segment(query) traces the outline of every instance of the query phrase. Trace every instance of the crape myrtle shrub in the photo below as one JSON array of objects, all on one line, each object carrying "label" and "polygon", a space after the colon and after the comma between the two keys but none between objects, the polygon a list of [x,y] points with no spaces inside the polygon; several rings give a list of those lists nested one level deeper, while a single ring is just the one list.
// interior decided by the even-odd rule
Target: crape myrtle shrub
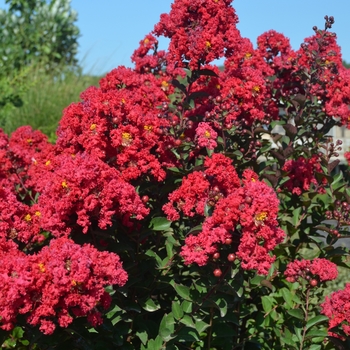
[{"label": "crape myrtle shrub", "polygon": [[[326,16],[325,29],[313,28],[314,32],[295,52],[286,37],[272,30],[259,36],[257,48],[236,29],[238,19],[229,0],[175,0],[170,13],[162,15],[153,32],[145,36],[132,57],[136,68],[117,67],[101,79],[99,88],[91,87],[81,94],[82,101],[65,108],[57,133],[57,144],[51,145],[43,134],[28,127],[21,127],[8,138],[4,133],[0,136],[1,254],[0,324],[3,331],[4,347],[39,349],[186,349],[347,349],[350,332],[349,286],[325,297],[323,287],[338,276],[338,266],[349,267],[349,250],[336,244],[349,234],[350,193],[342,173],[334,174],[341,142],[330,139],[327,134],[334,125],[350,127],[350,72],[344,68],[335,33],[329,32],[335,19]],[[158,36],[170,38],[167,51],[158,50]],[[224,57],[224,71],[220,70],[210,62]]]}]

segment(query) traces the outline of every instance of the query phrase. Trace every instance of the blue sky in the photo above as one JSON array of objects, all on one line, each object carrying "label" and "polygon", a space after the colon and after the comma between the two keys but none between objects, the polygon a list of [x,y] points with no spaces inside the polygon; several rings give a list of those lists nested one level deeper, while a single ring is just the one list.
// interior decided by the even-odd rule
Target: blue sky
[{"label": "blue sky", "polygon": [[[120,65],[132,66],[130,57],[140,40],[153,29],[154,25],[159,19],[160,14],[170,10],[172,0],[71,0],[71,7],[78,12],[78,20],[77,25],[82,33],[79,39],[79,58],[84,68],[84,72],[94,74],[101,75]],[[324,24],[324,15],[335,16],[335,23],[332,30],[336,32],[338,37],[338,42],[342,49],[343,58],[350,63],[350,27],[349,23],[350,7],[350,0],[339,0],[335,1],[325,0],[236,0],[232,3],[240,19],[238,26],[242,35],[251,39],[254,44],[258,35],[270,29],[274,29],[289,37],[293,48],[297,49],[305,37],[311,36],[313,32],[312,27],[315,25],[322,28]],[[0,7],[3,7],[5,0],[0,0]],[[160,44],[166,45],[166,41],[161,41]]]}]

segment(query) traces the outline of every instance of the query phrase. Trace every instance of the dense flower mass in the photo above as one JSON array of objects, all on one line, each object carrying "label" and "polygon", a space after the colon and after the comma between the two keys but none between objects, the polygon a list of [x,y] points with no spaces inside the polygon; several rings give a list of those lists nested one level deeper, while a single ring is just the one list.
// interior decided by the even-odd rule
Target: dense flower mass
[{"label": "dense flower mass", "polygon": [[188,61],[191,68],[197,68],[199,64],[205,64],[224,56],[228,50],[232,50],[234,41],[239,34],[236,25],[238,19],[232,6],[230,0],[208,1],[204,4],[202,0],[175,0],[173,4],[170,13],[161,15],[159,23],[155,26],[154,33],[158,36],[162,35],[170,39],[167,57],[167,61],[171,64],[183,66],[185,61]]},{"label": "dense flower mass", "polygon": [[98,307],[109,308],[110,296],[105,292],[104,287],[109,285],[116,284],[122,286],[127,282],[127,273],[123,269],[119,257],[113,253],[97,251],[94,247],[87,245],[81,246],[66,238],[52,240],[49,246],[43,248],[39,253],[29,256],[18,250],[15,245],[2,240],[0,258],[0,272],[3,279],[0,291],[0,328],[8,330],[13,327],[19,314],[26,315],[28,324],[37,325],[44,334],[52,334],[57,325],[61,327],[67,327],[77,316],[87,316],[91,314],[99,314]]},{"label": "dense flower mass", "polygon": [[139,220],[145,217],[148,212],[133,186],[123,180],[115,169],[109,167],[99,159],[85,154],[69,155],[63,154],[52,160],[58,169],[42,175],[43,185],[39,186],[41,194],[38,201],[41,214],[41,224],[44,229],[50,231],[54,236],[59,236],[65,233],[70,233],[74,220],[86,233],[93,220],[97,220],[99,228],[105,229],[112,224],[112,218],[119,217],[127,220],[132,217]]},{"label": "dense flower mass", "polygon": [[[50,144],[46,136],[28,126],[20,127],[9,137],[0,130],[0,273],[2,280],[0,291],[0,328],[9,331],[22,320],[50,336],[57,327],[68,328],[76,318],[85,317],[93,328],[102,324],[104,310],[108,310],[112,298],[105,287],[115,285],[113,300],[122,304],[123,317],[114,317],[128,323],[127,342],[132,347],[139,337],[145,348],[153,348],[145,342],[142,309],[163,307],[172,295],[163,298],[158,283],[171,280],[178,294],[171,308],[162,310],[171,318],[170,325],[183,320],[176,306],[193,281],[188,265],[217,265],[213,276],[225,278],[218,267],[235,270],[238,285],[251,271],[266,276],[265,285],[285,279],[291,283],[310,281],[308,292],[322,282],[333,280],[338,276],[337,265],[325,258],[310,260],[294,260],[287,265],[284,275],[277,271],[286,260],[274,261],[287,234],[286,244],[289,255],[296,240],[303,246],[319,220],[335,218],[340,224],[335,228],[322,227],[329,235],[326,248],[317,244],[325,257],[334,253],[330,248],[340,234],[340,225],[349,222],[350,200],[344,184],[329,187],[332,167],[326,168],[335,152],[320,152],[323,137],[335,124],[350,127],[350,71],[344,68],[335,34],[319,29],[294,52],[286,36],[271,30],[258,37],[256,50],[249,39],[242,38],[236,26],[238,20],[230,0],[175,0],[169,14],[163,14],[151,33],[144,37],[132,56],[135,68],[117,67],[100,80],[99,87],[90,87],[81,94],[81,101],[67,107],[59,124],[56,144]],[[332,294],[323,304],[323,313],[330,318],[330,328],[340,325],[350,337],[350,283],[344,290]],[[141,275],[142,293],[131,282],[133,293],[117,291],[143,263],[157,273],[149,278]],[[209,325],[207,309],[201,316],[192,315],[197,329]],[[226,280],[230,295],[240,303],[249,287],[241,295]],[[167,50],[158,50],[160,36],[171,39]],[[287,203],[281,203],[283,231],[278,222],[279,202],[276,191]],[[219,282],[205,297],[209,300],[221,287]],[[212,63],[217,58],[224,58],[222,71]],[[285,129],[283,134],[274,133],[275,124]],[[273,309],[260,318],[265,320],[278,311]],[[203,277],[204,268],[198,268],[193,275]],[[212,338],[205,345],[220,348]],[[312,208],[317,220],[307,220]],[[162,335],[164,346],[169,335],[165,330]],[[220,252],[227,256],[227,261],[220,260]],[[176,278],[188,278],[183,285]],[[189,349],[198,345],[182,344]],[[334,203],[326,203],[328,194]],[[124,270],[121,259],[130,270]],[[152,317],[152,328],[158,327]],[[179,257],[184,263],[174,264]],[[316,150],[312,155],[309,146]]]},{"label": "dense flower mass", "polygon": [[[284,238],[284,232],[278,228],[277,218],[278,206],[278,201],[273,191],[264,183],[258,180],[256,174],[251,171],[244,172],[243,179],[241,183],[229,159],[223,156],[214,154],[212,158],[207,158],[204,164],[208,169],[190,174],[183,182],[179,189],[169,195],[170,202],[162,208],[168,216],[168,220],[177,220],[179,217],[178,210],[191,217],[196,213],[205,217],[205,206],[211,207],[212,215],[204,219],[201,232],[197,235],[189,235],[186,239],[181,254],[187,264],[196,263],[201,266],[206,264],[210,256],[216,252],[220,244],[225,244],[226,240],[232,240],[236,249],[237,257],[241,259],[241,266],[246,269],[255,269],[261,274],[266,274],[274,260],[269,254]],[[227,167],[220,168],[225,162]],[[212,187],[210,181],[216,184]],[[172,205],[177,205],[177,211]]]},{"label": "dense flower mass", "polygon": [[318,191],[322,193],[323,189],[324,181],[326,184],[326,179],[323,179],[321,183],[316,179],[315,175],[317,172],[322,173],[322,169],[317,154],[308,159],[300,156],[297,160],[288,160],[283,167],[282,170],[286,171],[289,179],[284,185],[290,192],[294,194],[299,195],[304,191],[308,191],[311,185],[317,188]]},{"label": "dense flower mass", "polygon": [[329,317],[329,335],[337,337],[337,334],[331,330],[336,327],[340,326],[346,335],[350,336],[350,285],[348,282],[344,289],[334,292],[329,296],[327,296],[325,301],[322,305],[322,313],[328,317]]},{"label": "dense flower mass", "polygon": [[338,275],[337,265],[324,258],[317,258],[313,260],[296,260],[288,264],[286,270],[284,274],[286,277],[287,281],[292,282],[298,281],[300,279],[304,279],[317,278],[321,282],[330,281],[336,279]]}]

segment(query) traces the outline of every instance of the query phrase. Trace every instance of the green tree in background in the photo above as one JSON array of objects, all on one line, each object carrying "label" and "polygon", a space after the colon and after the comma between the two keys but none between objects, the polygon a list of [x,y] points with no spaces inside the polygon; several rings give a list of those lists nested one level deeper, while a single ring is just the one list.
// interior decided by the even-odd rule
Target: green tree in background
[{"label": "green tree in background", "polygon": [[346,68],[350,68],[350,63],[347,62],[343,60],[343,66]]},{"label": "green tree in background", "polygon": [[79,30],[75,23],[77,19],[77,13],[70,8],[70,0],[53,0],[48,2],[44,0],[5,0],[9,6],[8,10],[0,10],[0,64],[1,76],[11,73],[31,64],[36,63],[44,63],[46,69],[50,70],[55,67],[63,65],[74,67],[78,64],[76,57],[78,45],[77,40],[79,36]]},{"label": "green tree in background", "polygon": [[82,71],[76,57],[78,45],[79,30],[75,23],[77,19],[77,13],[70,7],[70,0],[6,0],[7,9],[0,9],[0,126],[5,132],[10,133],[20,126],[29,124],[34,128],[38,128],[54,138],[57,122],[60,118],[63,108],[72,102],[79,100],[79,94],[88,84],[82,75]]}]

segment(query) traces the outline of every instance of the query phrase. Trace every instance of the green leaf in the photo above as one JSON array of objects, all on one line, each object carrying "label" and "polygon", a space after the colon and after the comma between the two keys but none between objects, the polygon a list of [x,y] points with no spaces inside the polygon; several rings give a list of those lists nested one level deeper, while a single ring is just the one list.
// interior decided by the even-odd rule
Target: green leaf
[{"label": "green leaf", "polygon": [[294,227],[297,227],[299,223],[299,219],[302,208],[303,207],[299,207],[293,210],[293,212],[292,223]]},{"label": "green leaf", "polygon": [[165,314],[162,319],[159,328],[159,334],[163,340],[167,342],[168,341],[172,339],[172,334],[174,331],[174,319],[171,313],[169,314]]},{"label": "green leaf", "polygon": [[318,337],[322,337],[326,338],[328,334],[328,333],[327,329],[320,330],[318,329],[313,329],[306,333],[306,337],[309,338]]},{"label": "green leaf", "polygon": [[164,217],[156,217],[151,220],[149,228],[153,229],[155,231],[165,231],[169,230],[171,225],[171,221],[169,221]]},{"label": "green leaf", "polygon": [[260,285],[261,282],[265,277],[266,276],[256,275],[251,279],[249,280],[251,281],[249,281],[252,286],[256,286]]},{"label": "green leaf", "polygon": [[262,305],[264,310],[266,314],[270,313],[273,307],[273,303],[274,299],[269,296],[262,296],[261,301],[262,299]]},{"label": "green leaf", "polygon": [[205,331],[209,326],[210,328],[210,325],[201,320],[195,322],[195,327],[198,333],[200,334]]},{"label": "green leaf", "polygon": [[307,330],[313,326],[319,323],[326,321],[330,320],[329,319],[327,316],[321,315],[317,315],[308,321],[306,325],[306,330]]},{"label": "green leaf", "polygon": [[158,310],[160,309],[160,305],[155,304],[155,302],[151,299],[147,299],[142,305],[141,303],[141,307],[145,310],[149,312],[153,312]]},{"label": "green leaf", "polygon": [[292,310],[287,310],[287,313],[293,317],[303,320],[304,320],[305,316],[303,311],[300,309],[290,309]]},{"label": "green leaf", "polygon": [[158,335],[154,341],[153,346],[155,347],[149,347],[150,350],[154,350],[159,349],[159,350],[163,348],[163,343],[162,338]]},{"label": "green leaf", "polygon": [[180,318],[180,322],[187,326],[191,328],[195,328],[195,324],[192,318],[188,315],[184,315],[184,316],[181,320]]},{"label": "green leaf", "polygon": [[189,287],[182,285],[174,283],[173,286],[178,295],[184,299],[189,300],[191,300],[190,295],[190,291]]},{"label": "green leaf", "polygon": [[17,339],[19,339],[23,337],[24,332],[22,328],[20,327],[15,327],[12,332],[12,336]]},{"label": "green leaf", "polygon": [[191,342],[198,341],[200,340],[197,334],[196,330],[192,330],[187,328],[182,328],[178,334],[177,339],[178,340],[181,342]]},{"label": "green leaf", "polygon": [[187,235],[192,234],[196,234],[202,231],[202,224],[200,225],[198,225],[190,229],[190,230],[187,234]]},{"label": "green leaf", "polygon": [[136,336],[139,337],[139,338],[144,345],[146,345],[148,338],[148,332],[145,330],[140,331],[136,332]]},{"label": "green leaf", "polygon": [[302,341],[302,337],[301,332],[302,331],[301,328],[294,327],[295,334],[297,337],[300,343]]},{"label": "green leaf", "polygon": [[320,350],[322,348],[321,345],[317,344],[313,344],[307,349],[310,350]]},{"label": "green leaf", "polygon": [[290,308],[293,308],[294,305],[293,300],[293,295],[290,290],[286,288],[282,288],[280,291],[280,294],[281,292],[283,298],[287,304]]},{"label": "green leaf", "polygon": [[184,313],[179,302],[177,301],[173,301],[172,304],[172,312],[175,318],[176,319],[178,320],[182,318],[184,314]]},{"label": "green leaf", "polygon": [[172,258],[174,254],[173,253],[173,244],[167,240],[165,244],[167,253],[168,259],[171,259]]},{"label": "green leaf", "polygon": [[190,301],[184,300],[181,305],[182,307],[182,311],[183,309],[184,313],[191,313],[192,311],[192,302]]},{"label": "green leaf", "polygon": [[227,314],[228,305],[227,304],[226,300],[223,298],[218,298],[215,300],[213,300],[215,304],[219,310],[220,312],[220,316],[223,317]]},{"label": "green leaf", "polygon": [[286,328],[284,332],[284,335],[281,336],[281,340],[288,345],[294,346],[295,345],[295,341],[293,339],[291,332]]},{"label": "green leaf", "polygon": [[181,171],[176,167],[171,167],[166,169],[168,170],[175,173],[181,173]]}]

